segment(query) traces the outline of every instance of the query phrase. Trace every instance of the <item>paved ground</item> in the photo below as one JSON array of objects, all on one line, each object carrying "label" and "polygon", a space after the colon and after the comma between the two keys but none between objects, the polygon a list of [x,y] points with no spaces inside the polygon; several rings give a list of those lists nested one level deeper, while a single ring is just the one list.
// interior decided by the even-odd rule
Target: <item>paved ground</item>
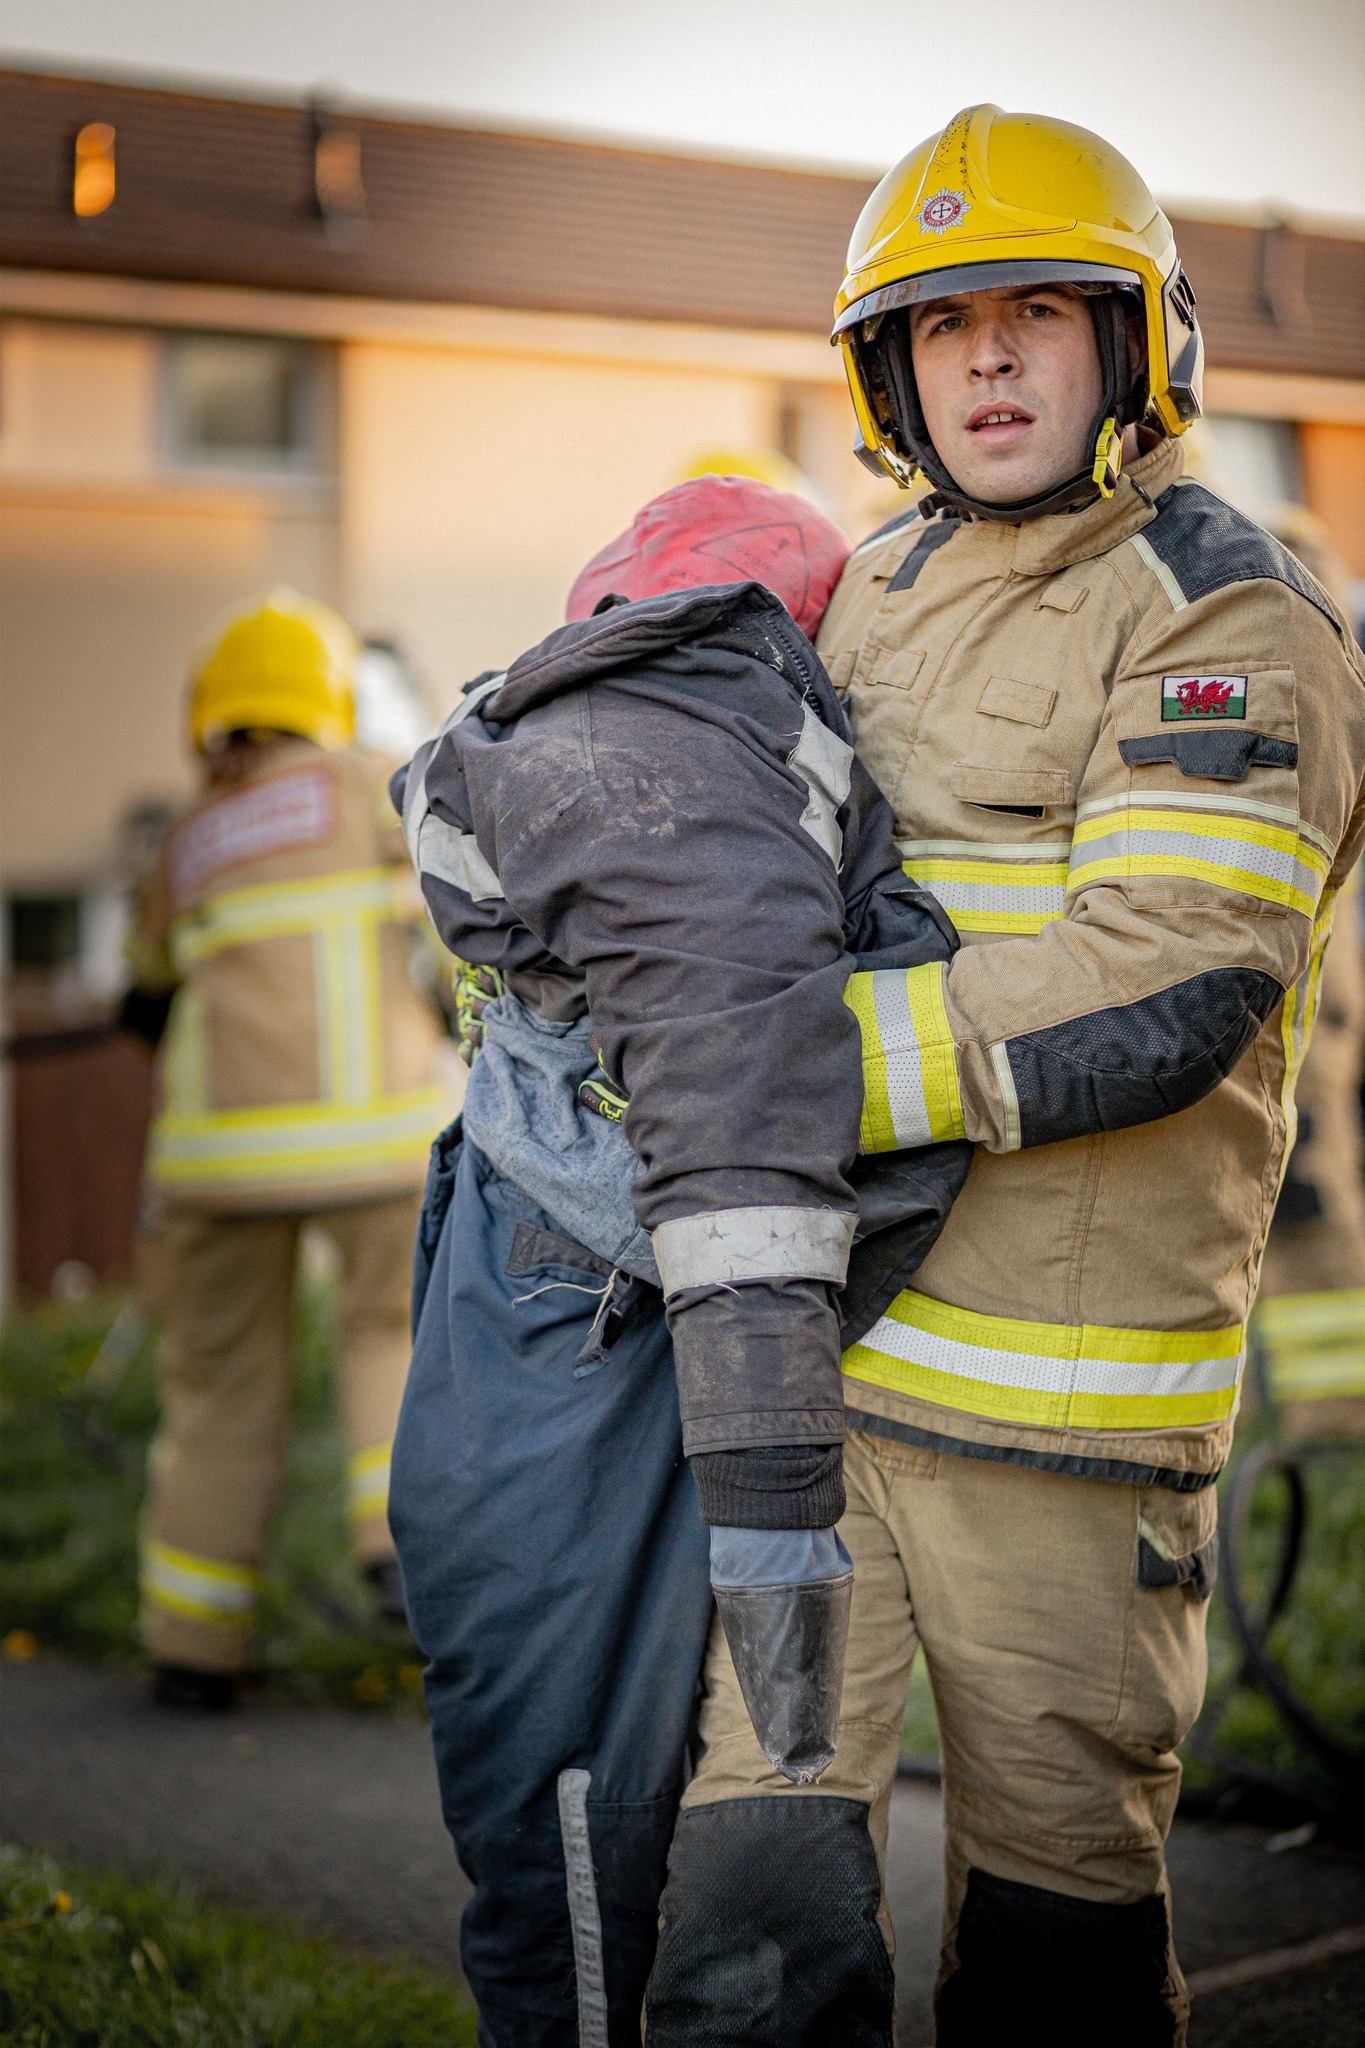
[{"label": "paved ground", "polygon": [[[155,1712],[137,1679],[41,1658],[27,1665],[0,1665],[0,1836],[93,1863],[184,1874],[222,1900],[248,1904],[381,1950],[401,1950],[444,1968],[453,1962],[457,1917],[466,1894],[440,1821],[426,1730],[420,1721],[266,1705],[209,1720]],[[1313,1849],[1267,1855],[1264,1833],[1180,1824],[1173,1839],[1171,1863],[1182,1957],[1188,1973],[1365,1922],[1365,1861]],[[1358,2048],[1365,2035],[1365,1955],[1197,2001],[1190,2048]],[[926,1785],[898,1786],[891,1825],[890,1887],[897,1932],[903,2044],[915,2048],[930,2041],[929,1996],[940,1904],[941,1824],[937,1792]]]}]

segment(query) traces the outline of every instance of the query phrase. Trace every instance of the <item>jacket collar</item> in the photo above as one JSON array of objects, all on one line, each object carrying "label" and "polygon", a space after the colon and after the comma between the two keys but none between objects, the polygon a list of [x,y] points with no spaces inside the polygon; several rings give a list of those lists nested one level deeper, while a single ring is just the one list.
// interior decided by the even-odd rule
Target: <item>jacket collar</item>
[{"label": "jacket collar", "polygon": [[1115,495],[1071,514],[1055,514],[1015,526],[983,521],[966,523],[954,546],[965,540],[975,553],[986,557],[997,574],[1030,577],[1048,576],[1077,563],[1104,555],[1141,530],[1155,517],[1152,503],[1176,482],[1184,468],[1183,447],[1179,440],[1166,439],[1123,471]]},{"label": "jacket collar", "polygon": [[1073,515],[1056,515],[1019,528],[1013,564],[1015,573],[1024,576],[1046,575],[1109,552],[1147,525],[1155,515],[1152,503],[1174,483],[1183,471],[1183,447],[1178,440],[1166,439],[1124,471],[1113,498],[1099,502]]}]

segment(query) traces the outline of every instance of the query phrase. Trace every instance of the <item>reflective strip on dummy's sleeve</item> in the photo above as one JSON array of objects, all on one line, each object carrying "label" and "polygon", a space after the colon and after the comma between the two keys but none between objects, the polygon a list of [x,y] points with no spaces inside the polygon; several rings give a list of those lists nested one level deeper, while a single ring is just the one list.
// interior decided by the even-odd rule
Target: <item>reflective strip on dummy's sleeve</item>
[{"label": "reflective strip on dummy's sleeve", "polygon": [[665,1297],[695,1287],[792,1278],[844,1283],[857,1218],[855,1212],[782,1205],[735,1208],[666,1221],[655,1228],[651,1237]]},{"label": "reflective strip on dummy's sleeve", "polygon": [[857,1018],[862,1032],[865,1095],[860,1140],[863,1153],[905,1149],[966,1136],[955,1050],[944,1005],[944,963],[931,962],[905,970],[893,969],[854,973],[846,986],[845,1000]]},{"label": "reflective strip on dummy's sleeve", "polygon": [[417,750],[408,766],[403,797],[402,828],[410,859],[415,870],[419,870],[418,842],[421,825],[428,814],[428,806],[425,789],[425,776],[437,743],[433,740],[425,743]]},{"label": "reflective strip on dummy's sleeve", "polygon": [[1144,877],[1192,880],[1235,891],[1312,916],[1329,870],[1332,850],[1318,833],[1289,811],[1225,800],[1217,810],[1196,807],[1181,795],[1148,793],[1085,806],[1075,828],[1068,891]]},{"label": "reflective strip on dummy's sleeve", "polygon": [[843,840],[837,816],[838,808],[847,801],[850,791],[853,748],[828,728],[807,704],[798,744],[786,760],[806,784],[810,798],[799,820],[801,826],[829,856],[837,870],[842,864]]},{"label": "reflective strip on dummy's sleeve", "polygon": [[408,768],[404,792],[402,828],[414,868],[420,873],[419,840],[422,826],[429,813],[425,784],[426,773],[440,740],[506,681],[506,672],[501,672],[466,693],[443,722],[436,736],[417,749]]},{"label": "reflective strip on dummy's sleeve", "polygon": [[505,900],[502,886],[495,872],[481,852],[473,835],[461,831],[429,812],[422,821],[418,837],[417,869],[420,875],[432,875],[459,888],[475,902]]}]

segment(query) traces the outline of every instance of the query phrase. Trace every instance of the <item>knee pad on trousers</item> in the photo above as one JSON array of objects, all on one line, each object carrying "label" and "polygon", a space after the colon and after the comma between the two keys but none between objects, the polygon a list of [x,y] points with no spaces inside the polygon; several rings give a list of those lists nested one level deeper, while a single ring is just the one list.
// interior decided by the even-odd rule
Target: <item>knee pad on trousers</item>
[{"label": "knee pad on trousers", "polygon": [[1000,1878],[972,1867],[956,1934],[957,1967],[941,1986],[938,2003],[937,2048],[983,2048],[1006,2039],[1017,2048],[1095,2048],[1171,2048],[1177,2039],[1178,2015],[1168,1996],[1169,1925],[1166,1899],[1158,1894],[1130,1903],[1097,1903]]},{"label": "knee pad on trousers", "polygon": [[658,1951],[647,1997],[648,2048],[879,2048],[892,2048],[894,1975],[877,1919],[881,1886],[865,1803],[836,1797],[784,1795],[724,1801],[683,1810],[672,1840]]}]

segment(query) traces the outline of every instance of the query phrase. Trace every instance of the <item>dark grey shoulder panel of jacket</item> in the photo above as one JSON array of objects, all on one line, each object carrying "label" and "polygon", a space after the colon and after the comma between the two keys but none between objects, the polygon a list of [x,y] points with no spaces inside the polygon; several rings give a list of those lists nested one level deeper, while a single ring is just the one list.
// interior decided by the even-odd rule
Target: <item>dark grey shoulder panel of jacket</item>
[{"label": "dark grey shoulder panel of jacket", "polygon": [[963,523],[960,518],[949,518],[930,523],[922,537],[918,538],[886,586],[889,593],[898,593],[911,589],[931,555],[950,541]]},{"label": "dark grey shoulder panel of jacket", "polygon": [[1141,537],[1170,572],[1190,604],[1236,582],[1261,579],[1279,581],[1315,607],[1339,633],[1341,629],[1323,592],[1292,554],[1271,535],[1199,483],[1183,482],[1171,486],[1156,502],[1157,517],[1142,530]]},{"label": "dark grey shoulder panel of jacket", "polygon": [[1007,1041],[1008,1060],[1018,1099],[1022,1146],[1028,1147],[1123,1128],[1169,1116],[1202,1100],[1233,1070],[1285,992],[1271,976],[1250,968],[1218,968],[1131,1003],[1106,1009]]},{"label": "dark grey shoulder panel of jacket", "polygon": [[1297,742],[1232,726],[1215,726],[1202,729],[1175,730],[1158,735],[1121,739],[1118,743],[1120,755],[1127,766],[1167,763],[1175,765],[1183,777],[1232,781],[1243,780],[1252,766],[1292,769],[1298,766],[1299,750]]}]

